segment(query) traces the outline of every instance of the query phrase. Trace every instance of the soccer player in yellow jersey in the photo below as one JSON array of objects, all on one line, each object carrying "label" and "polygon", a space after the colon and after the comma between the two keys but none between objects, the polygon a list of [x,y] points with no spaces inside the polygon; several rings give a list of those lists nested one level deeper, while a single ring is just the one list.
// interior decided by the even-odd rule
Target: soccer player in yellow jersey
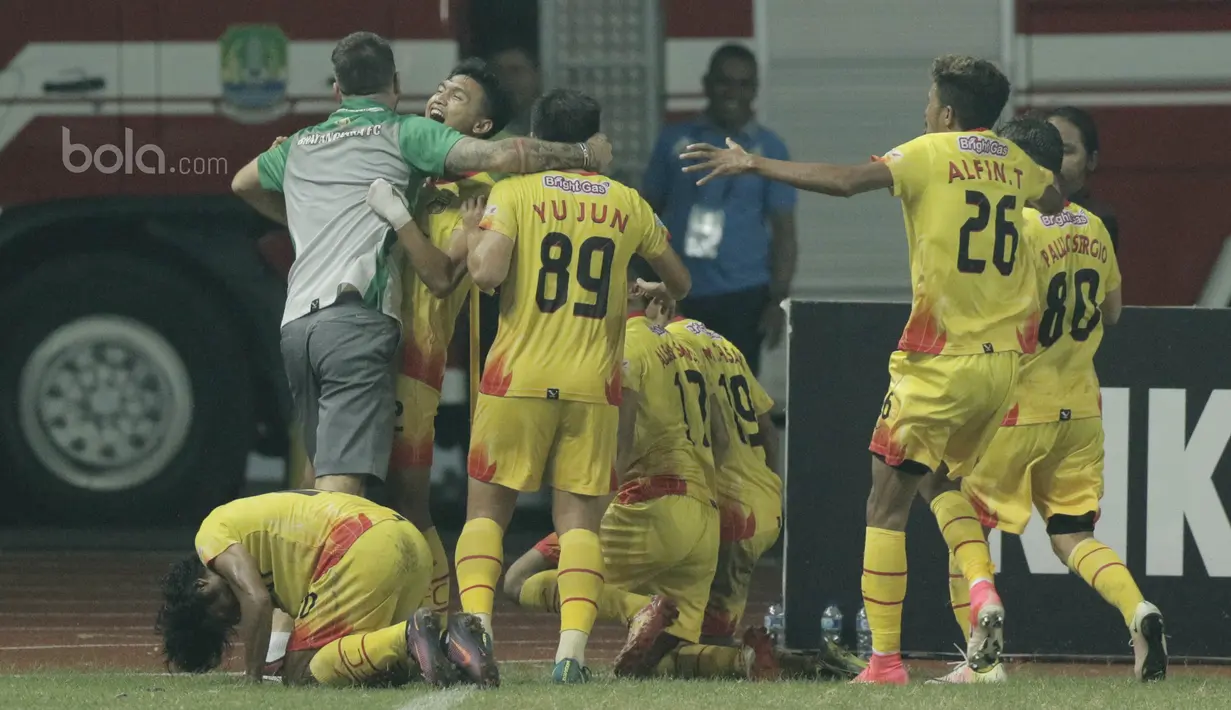
[{"label": "soccer player in yellow jersey", "polygon": [[[630,295],[625,341],[617,466],[620,488],[603,517],[600,536],[607,580],[597,604],[600,618],[630,623],[629,638],[615,660],[615,675],[638,678],[658,672],[665,676],[690,677],[735,674],[755,678],[777,670],[767,633],[749,634],[744,648],[725,649],[695,646],[700,639],[707,599],[718,561],[719,519],[714,493],[716,469],[731,447],[719,415],[719,399],[702,355],[647,317],[647,299],[636,293]],[[526,608],[548,610],[557,607],[555,559],[554,540],[549,536],[515,564],[506,576],[506,592]],[[709,664],[702,668],[699,657],[709,651]]]},{"label": "soccer player in yellow jersey", "polygon": [[688,146],[682,158],[698,161],[685,171],[710,170],[702,181],[751,171],[811,191],[843,197],[886,188],[902,202],[911,263],[912,311],[896,352],[890,357],[890,383],[872,439],[872,490],[868,500],[862,590],[873,639],[874,655],[857,682],[904,684],[909,680],[900,655],[901,616],[906,587],[906,520],[915,494],[927,500],[971,590],[972,631],[966,657],[976,671],[995,664],[1002,648],[1004,609],[994,586],[991,559],[972,506],[949,476],[962,463],[976,461],[986,448],[1008,407],[1022,354],[1034,351],[1039,309],[1029,260],[1018,259],[1023,207],[1032,202],[1049,215],[1064,207],[1052,173],[1033,162],[1022,150],[989,130],[1007,103],[1010,82],[989,62],[969,57],[945,56],[935,59],[925,114],[925,134],[890,151],[884,158],[856,166],[780,162],[747,153],[731,141],[727,150],[705,145]]},{"label": "soccer player in yellow jersey", "polygon": [[666,326],[667,332],[699,353],[715,377],[714,385],[719,395],[718,419],[732,445],[717,471],[717,494],[721,520],[719,565],[710,593],[702,635],[708,643],[730,643],[743,615],[754,569],[759,558],[774,545],[780,535],[782,516],[781,478],[770,466],[778,457],[778,434],[769,416],[774,403],[757,380],[739,349],[723,337],[696,320],[674,317]]},{"label": "soccer player in yellow jersey", "polygon": [[[476,285],[485,292],[501,287],[499,330],[485,363],[469,450],[467,519],[456,548],[456,574],[463,610],[479,615],[490,641],[494,591],[503,567],[503,537],[520,491],[537,491],[545,479],[554,488],[553,517],[561,545],[561,632],[553,678],[558,682],[584,682],[584,653],[604,581],[598,530],[614,482],[627,292],[626,269],[634,253],[647,258],[675,298],[683,296],[690,286],[689,274],[668,244],[667,231],[638,193],[608,177],[592,173],[554,171],[497,181],[488,199],[480,235],[470,240],[467,266]],[[599,130],[600,108],[593,99],[574,91],[558,90],[541,97],[532,111],[532,134],[544,137],[588,137]]]},{"label": "soccer player in yellow jersey", "polygon": [[[448,347],[471,284],[465,265],[469,230],[477,230],[484,200],[494,181],[488,173],[480,173],[454,181],[432,180],[425,188],[414,220],[400,195],[384,179],[373,182],[366,203],[395,229],[403,249],[398,250],[402,287],[403,354],[397,384],[397,416],[387,489],[391,503],[422,530],[433,551],[433,578],[424,605],[447,614],[450,594],[450,563],[431,516],[430,495],[436,416],[439,408]],[[454,68],[426,104],[425,115],[470,137],[487,138],[502,129],[511,116],[511,104],[495,76],[480,59],[467,59]]]},{"label": "soccer player in yellow jersey", "polygon": [[[1068,204],[1060,215],[1048,216],[1027,208],[1021,233],[1023,256],[1034,260],[1043,312],[1038,331],[1039,351],[1024,358],[1011,406],[986,453],[962,480],[962,491],[970,497],[985,526],[1020,535],[1031,518],[1033,504],[1045,521],[1055,554],[1120,612],[1134,642],[1136,676],[1145,682],[1166,677],[1167,653],[1162,616],[1157,607],[1146,601],[1126,566],[1115,551],[1093,537],[1103,490],[1104,455],[1100,389],[1093,361],[1102,339],[1104,325],[1115,325],[1121,310],[1121,277],[1111,237],[1099,217],[1076,204]],[[1041,165],[1058,173],[1065,152],[1058,130],[1045,120],[1030,117],[1014,119],[1001,128],[1000,135],[1016,143]],[[938,681],[954,683],[993,682],[1006,678],[1001,663],[977,674],[965,663]],[[964,584],[951,585],[952,606],[965,634],[969,634],[966,610],[970,593]]]},{"label": "soccer player in yellow jersey", "polygon": [[430,609],[419,607],[431,577],[431,552],[423,536],[410,522],[390,509],[346,493],[300,489],[245,498],[217,507],[202,523],[195,539],[196,554],[174,565],[162,584],[163,604],[156,620],[169,666],[189,672],[204,672],[218,667],[237,627],[245,648],[246,679],[261,682],[274,608],[296,618],[282,671],[283,683],[343,686],[407,681],[419,677],[435,686],[451,682],[454,664],[477,683],[495,669],[495,662],[460,614],[450,620],[447,640],[442,640],[439,623]]}]

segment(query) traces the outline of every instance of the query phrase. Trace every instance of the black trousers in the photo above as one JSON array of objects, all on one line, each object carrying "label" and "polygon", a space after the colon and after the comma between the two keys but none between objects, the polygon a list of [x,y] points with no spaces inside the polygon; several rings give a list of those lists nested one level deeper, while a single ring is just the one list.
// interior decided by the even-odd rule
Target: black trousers
[{"label": "black trousers", "polygon": [[679,304],[680,315],[700,321],[732,342],[744,355],[754,375],[759,375],[763,335],[759,330],[761,319],[770,301],[769,289],[768,285],[746,290],[719,295],[687,298]]}]

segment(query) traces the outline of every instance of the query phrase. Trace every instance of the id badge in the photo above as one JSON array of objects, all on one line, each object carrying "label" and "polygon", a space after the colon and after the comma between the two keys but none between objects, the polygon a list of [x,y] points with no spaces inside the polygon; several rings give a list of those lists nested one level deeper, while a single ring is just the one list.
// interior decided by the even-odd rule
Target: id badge
[{"label": "id badge", "polygon": [[714,209],[701,206],[693,206],[690,212],[685,237],[684,251],[685,255],[692,258],[707,259],[716,259],[722,241],[725,216],[724,209]]}]

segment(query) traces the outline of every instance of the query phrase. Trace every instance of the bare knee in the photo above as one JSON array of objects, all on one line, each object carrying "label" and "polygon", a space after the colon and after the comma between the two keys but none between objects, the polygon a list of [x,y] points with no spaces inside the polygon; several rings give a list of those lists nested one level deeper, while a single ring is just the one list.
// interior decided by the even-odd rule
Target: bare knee
[{"label": "bare knee", "polygon": [[492,519],[502,530],[507,529],[516,506],[518,491],[495,484],[479,481],[471,477],[468,481],[467,496],[467,521],[483,518]]},{"label": "bare knee", "polygon": [[1093,533],[1096,513],[1092,511],[1083,515],[1076,516],[1059,514],[1049,517],[1047,523],[1047,530],[1053,551],[1060,560],[1067,565],[1074,549],[1082,542],[1093,537]]},{"label": "bare knee", "polygon": [[881,460],[874,457],[872,469],[872,488],[867,501],[866,512],[867,526],[890,530],[905,531],[911,505],[919,487],[921,473],[891,467]]},{"label": "bare knee", "polygon": [[918,491],[919,496],[928,506],[936,497],[948,492],[960,492],[960,483],[949,479],[948,474],[948,467],[942,463],[936,471],[929,472],[921,478]]}]

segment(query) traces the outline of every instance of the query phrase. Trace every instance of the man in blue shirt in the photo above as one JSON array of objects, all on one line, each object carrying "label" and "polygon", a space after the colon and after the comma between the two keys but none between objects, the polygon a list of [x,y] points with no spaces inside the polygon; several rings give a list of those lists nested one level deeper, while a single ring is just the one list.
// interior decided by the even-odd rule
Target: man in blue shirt
[{"label": "man in blue shirt", "polygon": [[788,150],[778,135],[754,121],[752,106],[758,89],[756,57],[745,47],[730,43],[714,51],[703,84],[709,106],[698,118],[663,128],[644,177],[641,192],[665,223],[693,278],[693,291],[680,307],[683,314],[701,321],[734,343],[744,354],[753,372],[758,373],[762,343],[774,347],[781,339],[785,317],[779,303],[788,296],[796,265],[795,188],[752,175],[721,178],[697,187],[694,175],[683,173],[679,155],[690,142],[723,145],[729,136],[749,150],[775,159],[788,160]]}]

